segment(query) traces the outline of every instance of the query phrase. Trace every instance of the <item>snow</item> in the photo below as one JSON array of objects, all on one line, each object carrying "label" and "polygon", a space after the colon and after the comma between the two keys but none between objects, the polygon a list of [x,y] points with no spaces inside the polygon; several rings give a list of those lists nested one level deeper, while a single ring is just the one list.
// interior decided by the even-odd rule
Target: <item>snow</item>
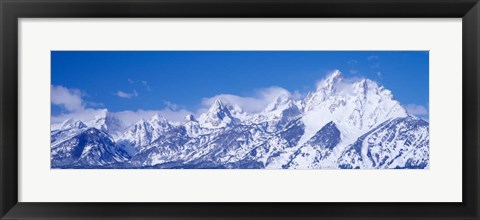
[{"label": "snow", "polygon": [[229,109],[223,104],[221,100],[217,99],[213,104],[208,111],[200,116],[199,120],[201,127],[210,128],[210,129],[226,127],[236,122],[238,119],[234,118],[231,113]]},{"label": "snow", "polygon": [[352,84],[347,84],[342,81],[343,77],[339,71],[336,71],[325,80],[321,82],[317,88],[316,92],[310,94],[305,98],[304,103],[306,110],[302,119],[306,127],[306,132],[298,144],[301,145],[311,138],[320,128],[330,121],[332,121],[344,128],[344,134],[355,136],[364,133],[373,127],[389,119],[399,117],[406,117],[407,113],[393,97],[390,91],[383,88],[371,80],[363,79]]}]

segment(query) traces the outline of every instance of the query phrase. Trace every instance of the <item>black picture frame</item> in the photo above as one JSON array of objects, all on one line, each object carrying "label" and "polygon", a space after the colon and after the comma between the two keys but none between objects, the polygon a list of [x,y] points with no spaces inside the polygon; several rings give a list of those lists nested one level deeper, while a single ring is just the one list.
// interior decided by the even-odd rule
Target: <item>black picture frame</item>
[{"label": "black picture frame", "polygon": [[[479,114],[479,99],[480,6],[477,0],[295,0],[140,0],[95,1],[89,0],[0,0],[1,30],[0,49],[1,53],[0,96],[0,219],[158,219],[351,219],[479,219],[479,214]],[[440,18],[451,17],[462,18],[463,51],[462,96],[463,179],[463,202],[459,203],[32,203],[18,202],[18,71],[18,18],[53,18],[61,17],[82,18],[157,17],[210,17],[215,18],[238,17],[280,18],[303,17],[356,17],[385,18],[399,17],[418,18]]]}]

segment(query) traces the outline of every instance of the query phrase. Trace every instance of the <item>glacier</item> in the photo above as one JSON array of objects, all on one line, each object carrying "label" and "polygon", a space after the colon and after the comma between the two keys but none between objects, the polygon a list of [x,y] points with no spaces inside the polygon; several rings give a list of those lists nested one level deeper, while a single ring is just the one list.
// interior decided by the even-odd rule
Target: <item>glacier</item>
[{"label": "glacier", "polygon": [[148,119],[143,119],[131,125],[127,125],[112,113],[105,109],[91,121],[82,121],[75,119],[67,119],[62,124],[51,124],[51,169],[58,169],[429,169],[429,123],[413,115],[408,114],[404,107],[394,98],[392,92],[371,79],[361,79],[355,80],[345,79],[339,70],[335,70],[324,79],[318,83],[315,89],[302,98],[294,97],[289,94],[281,94],[263,110],[255,113],[247,113],[238,106],[217,99],[206,112],[197,117],[193,115],[186,115],[183,121],[177,122],[170,121],[158,114]]}]

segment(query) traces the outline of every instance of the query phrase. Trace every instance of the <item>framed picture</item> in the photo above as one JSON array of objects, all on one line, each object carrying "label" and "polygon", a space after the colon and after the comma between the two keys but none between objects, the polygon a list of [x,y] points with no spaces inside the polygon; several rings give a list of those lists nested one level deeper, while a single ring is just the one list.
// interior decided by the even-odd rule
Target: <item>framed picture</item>
[{"label": "framed picture", "polygon": [[479,14],[480,7],[477,0],[456,1],[434,0],[398,1],[385,0],[373,1],[320,0],[306,1],[163,1],[92,1],[88,0],[36,1],[6,1],[1,1],[1,65],[0,132],[1,178],[0,215],[2,219],[226,219],[230,218],[255,219],[478,219],[479,191],[478,176]]}]

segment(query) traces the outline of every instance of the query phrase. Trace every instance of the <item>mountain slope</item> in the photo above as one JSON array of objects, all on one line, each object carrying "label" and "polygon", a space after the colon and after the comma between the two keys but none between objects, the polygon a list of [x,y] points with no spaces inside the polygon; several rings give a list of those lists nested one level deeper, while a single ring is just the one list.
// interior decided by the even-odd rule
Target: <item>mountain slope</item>
[{"label": "mountain slope", "polygon": [[[294,153],[290,157],[290,161],[281,168],[285,169],[290,168],[299,169],[332,168],[327,165],[335,164],[328,160],[334,159],[333,149],[341,142],[341,134],[339,130],[334,122],[329,122],[323,127],[309,140],[304,144]],[[329,164],[324,164],[326,160]]]},{"label": "mountain slope", "polygon": [[129,159],[128,154],[115,146],[113,139],[106,133],[95,128],[88,128],[83,130],[82,130],[71,137],[62,141],[56,142],[52,145],[51,154],[52,168],[73,167],[81,168],[94,166],[95,167],[125,161]]},{"label": "mountain slope", "polygon": [[429,161],[429,128],[428,123],[416,117],[408,116],[408,117],[392,119],[385,122],[358,138],[340,157],[338,163],[339,168],[345,168],[349,169],[354,168],[370,169],[387,168],[409,168],[422,169],[428,167]]}]

